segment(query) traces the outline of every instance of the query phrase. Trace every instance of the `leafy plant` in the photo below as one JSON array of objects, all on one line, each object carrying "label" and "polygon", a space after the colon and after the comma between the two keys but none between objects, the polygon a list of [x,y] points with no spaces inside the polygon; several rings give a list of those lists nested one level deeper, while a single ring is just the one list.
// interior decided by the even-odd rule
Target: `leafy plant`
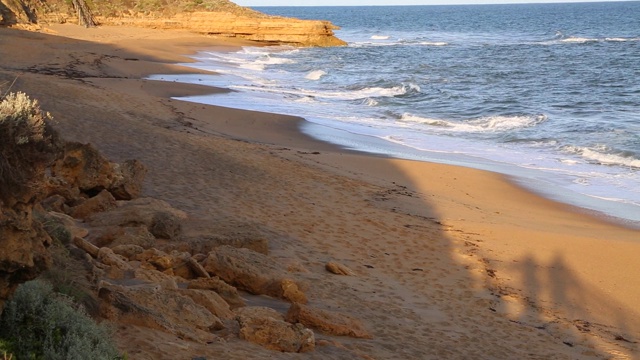
[{"label": "leafy plant", "polygon": [[9,351],[19,359],[75,360],[90,359],[103,359],[108,360],[119,358],[117,350],[110,340],[110,333],[106,327],[97,324],[89,317],[85,313],[81,307],[74,306],[70,298],[54,292],[50,284],[40,280],[35,280],[23,284],[18,288],[12,299],[8,301],[0,319],[0,338],[4,339]]},{"label": "leafy plant", "polygon": [[52,116],[41,110],[37,101],[31,99],[25,94],[21,92],[7,94],[0,99],[0,185],[3,189],[2,196],[6,201],[9,196],[17,198],[30,194],[31,187],[36,183],[43,180],[45,169],[54,158],[57,150],[57,136],[48,123]]}]

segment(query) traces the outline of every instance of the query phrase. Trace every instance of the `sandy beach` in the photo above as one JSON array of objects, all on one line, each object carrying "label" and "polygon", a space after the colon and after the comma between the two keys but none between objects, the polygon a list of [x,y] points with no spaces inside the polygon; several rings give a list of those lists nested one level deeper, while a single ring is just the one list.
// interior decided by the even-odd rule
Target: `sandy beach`
[{"label": "sandy beach", "polygon": [[[310,305],[342,312],[361,320],[373,337],[365,340],[317,334],[317,350],[302,354],[277,353],[232,337],[205,346],[142,327],[120,326],[116,332],[118,344],[130,359],[190,359],[197,357],[228,359],[300,358],[345,359],[640,359],[640,232],[609,222],[605,218],[540,197],[518,187],[500,174],[453,166],[388,158],[352,152],[310,138],[297,131],[301,118],[217,107],[174,100],[170,97],[228,91],[202,86],[143,80],[149,74],[194,73],[193,69],[173,64],[191,61],[186,56],[199,50],[230,51],[251,43],[195,35],[187,32],[107,27],[88,29],[71,25],[58,25],[36,32],[0,28],[0,90],[22,91],[39,100],[43,109],[51,113],[63,137],[92,144],[113,161],[137,158],[149,168],[143,195],[162,199],[188,214],[184,231],[267,238],[271,255],[303,281]],[[336,276],[324,270],[328,260],[344,264],[354,271],[356,276]],[[250,295],[246,301],[286,311],[287,303]]]}]

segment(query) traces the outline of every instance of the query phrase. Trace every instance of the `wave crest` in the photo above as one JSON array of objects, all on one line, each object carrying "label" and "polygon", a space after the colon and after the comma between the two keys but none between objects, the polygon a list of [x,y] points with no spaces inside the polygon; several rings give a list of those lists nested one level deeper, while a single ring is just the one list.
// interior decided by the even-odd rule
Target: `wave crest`
[{"label": "wave crest", "polygon": [[604,145],[599,145],[592,147],[566,146],[562,149],[569,154],[577,155],[585,159],[589,162],[602,165],[614,165],[640,169],[640,160],[628,154],[617,152],[610,148]]},{"label": "wave crest", "polygon": [[306,79],[311,80],[318,80],[323,76],[327,74],[325,71],[321,70],[314,70],[316,71],[312,71],[305,76]]},{"label": "wave crest", "polygon": [[406,113],[401,116],[400,122],[417,123],[437,127],[448,131],[461,132],[502,132],[520,129],[535,126],[543,122],[548,118],[544,115],[499,116],[493,116],[483,117],[463,122],[457,122],[438,119],[433,119],[421,117]]}]

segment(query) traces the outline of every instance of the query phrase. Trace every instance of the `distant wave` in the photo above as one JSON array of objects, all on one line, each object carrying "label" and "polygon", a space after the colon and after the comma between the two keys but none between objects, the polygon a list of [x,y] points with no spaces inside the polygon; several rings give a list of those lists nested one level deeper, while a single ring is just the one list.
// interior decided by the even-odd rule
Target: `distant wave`
[{"label": "distant wave", "polygon": [[420,45],[427,46],[446,46],[449,44],[446,42],[429,42],[423,41],[425,42],[421,42],[417,43]]},{"label": "distant wave", "polygon": [[371,39],[374,40],[386,40],[390,38],[390,36],[384,35],[375,35],[371,36]]},{"label": "distant wave", "polygon": [[636,42],[640,41],[640,37],[631,37],[627,38],[621,37],[612,37],[596,38],[573,36],[566,36],[562,33],[558,32],[555,37],[551,40],[547,40],[539,43],[543,45],[566,44],[580,44],[600,42]]},{"label": "distant wave", "polygon": [[434,119],[426,118],[405,113],[399,121],[407,123],[417,123],[441,128],[446,131],[465,132],[500,132],[513,130],[535,126],[543,122],[548,118],[544,115],[503,116],[495,116],[483,117],[463,122],[456,122],[439,119]]},{"label": "distant wave", "polygon": [[306,79],[311,80],[318,80],[323,76],[327,74],[325,71],[321,70],[314,70],[316,71],[312,71],[305,76]]},{"label": "distant wave", "polygon": [[567,43],[580,43],[595,42],[600,41],[596,38],[591,38],[573,37],[570,37],[562,39],[561,38],[560,42]]},{"label": "distant wave", "polygon": [[415,39],[408,40],[400,39],[396,41],[382,42],[373,42],[369,41],[355,42],[349,44],[349,46],[361,48],[366,47],[396,46],[400,45],[407,46],[446,46],[450,44],[446,42],[434,41],[418,41]]},{"label": "distant wave", "polygon": [[603,145],[591,147],[570,146],[566,146],[562,149],[569,154],[578,155],[590,162],[603,165],[615,165],[640,169],[640,160],[632,156],[626,156],[625,154],[617,153],[611,149]]},{"label": "distant wave", "polygon": [[380,97],[392,97],[406,94],[411,91],[419,91],[419,87],[414,84],[408,84],[389,87],[367,87],[359,89],[340,91],[321,91],[299,88],[293,89],[279,88],[271,86],[258,86],[234,85],[228,86],[232,89],[249,91],[292,95],[297,96],[332,99],[337,100],[355,100]]}]

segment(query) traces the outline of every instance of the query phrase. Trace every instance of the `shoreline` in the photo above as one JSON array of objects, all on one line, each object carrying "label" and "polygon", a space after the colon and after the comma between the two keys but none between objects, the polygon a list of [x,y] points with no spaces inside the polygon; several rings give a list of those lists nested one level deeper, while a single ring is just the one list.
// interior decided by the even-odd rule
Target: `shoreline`
[{"label": "shoreline", "polygon": [[[558,174],[543,168],[529,168],[520,164],[501,161],[466,153],[444,152],[417,149],[407,145],[396,143],[374,135],[365,134],[335,125],[325,119],[306,119],[299,127],[304,134],[318,140],[330,143],[340,148],[381,156],[429,162],[434,162],[469,167],[481,170],[501,173],[512,182],[542,197],[574,207],[576,211],[628,228],[640,230],[640,206],[636,203],[625,201],[623,197],[618,198],[604,195],[591,194],[587,191],[575,188],[575,180],[566,175]],[[255,111],[269,112],[268,107],[252,105],[251,94],[242,95],[242,92],[230,91],[232,97],[213,98],[201,95],[176,97],[176,100]],[[173,81],[188,84],[196,84],[201,81],[213,83],[212,87],[221,86],[225,84],[215,80],[199,79],[195,77],[173,76],[169,74],[157,74],[149,80]],[[206,64],[192,57],[196,62],[193,66],[185,64],[198,72]],[[275,113],[292,116],[305,116],[285,111]]]},{"label": "shoreline", "polygon": [[[520,188],[501,175],[462,167],[381,157],[347,150],[311,138],[297,130],[301,118],[196,104],[169,99],[184,93],[208,93],[206,87],[156,83],[139,78],[160,70],[189,71],[166,63],[185,60],[174,52],[206,46],[209,40],[122,41],[119,29],[112,29],[116,49],[95,49],[98,45],[62,40],[61,51],[72,49],[82,52],[129,52],[120,59],[105,58],[99,70],[111,77],[87,77],[81,82],[62,78],[54,81],[38,73],[24,73],[17,83],[60,119],[57,125],[65,136],[93,144],[116,160],[134,157],[151,167],[145,190],[146,195],[161,198],[189,213],[195,220],[221,222],[228,220],[253,222],[279,235],[274,239],[272,253],[284,262],[302,262],[315,280],[312,295],[367,320],[375,335],[371,343],[345,343],[352,351],[389,358],[394,353],[417,359],[421,351],[447,358],[540,354],[571,358],[599,358],[598,354],[639,354],[636,343],[616,340],[616,336],[633,341],[640,339],[640,313],[634,308],[640,293],[637,232],[574,211],[566,205],[551,201]],[[335,258],[358,270],[356,280],[333,280],[313,277],[322,259]],[[580,330],[575,321],[591,323],[588,333]],[[351,288],[358,289],[358,296],[345,292]],[[133,52],[140,60],[125,60]],[[81,93],[75,105],[73,90]],[[95,55],[79,62],[90,64]],[[62,99],[45,99],[55,93]],[[473,343],[476,349],[463,349]],[[483,334],[472,340],[472,333]]]}]

